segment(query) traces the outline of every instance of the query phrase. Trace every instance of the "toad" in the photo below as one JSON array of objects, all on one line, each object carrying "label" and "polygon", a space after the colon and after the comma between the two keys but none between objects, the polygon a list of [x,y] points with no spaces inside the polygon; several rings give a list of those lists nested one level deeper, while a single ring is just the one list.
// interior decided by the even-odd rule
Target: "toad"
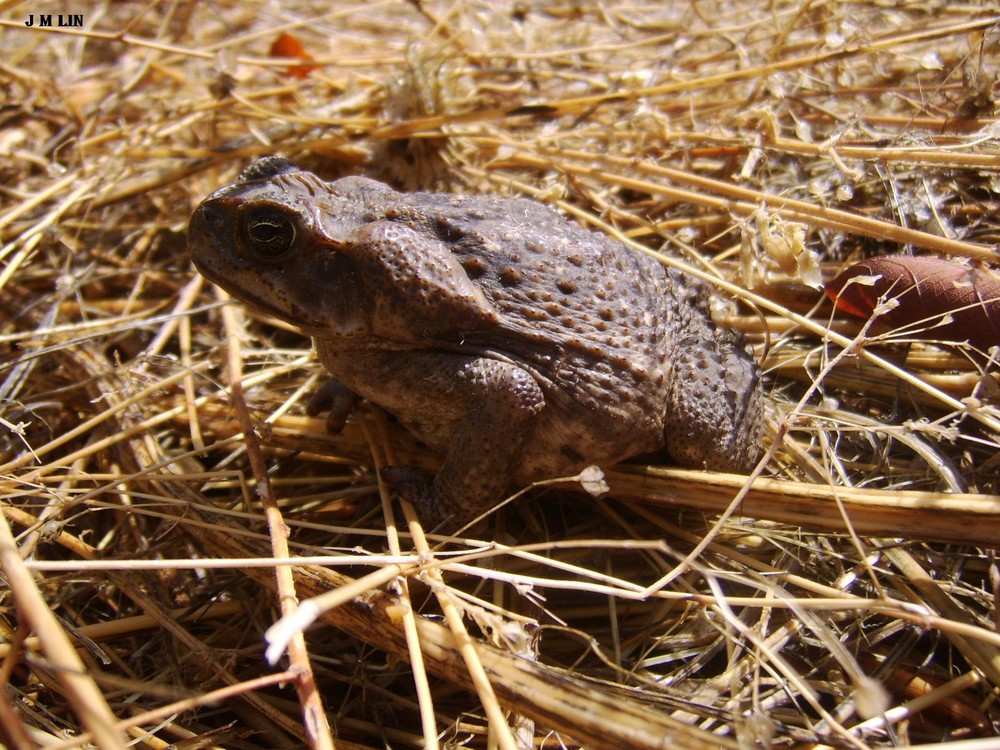
[{"label": "toad", "polygon": [[485,512],[519,484],[576,473],[592,463],[606,466],[639,454],[664,451],[676,465],[746,473],[760,454],[764,405],[759,368],[737,334],[718,330],[709,316],[705,286],[614,239],[573,224],[545,205],[529,199],[400,192],[372,179],[351,176],[327,183],[280,157],[266,157],[246,168],[237,181],[210,194],[191,217],[188,244],[198,271],[250,306],[292,324],[313,339],[319,358],[340,386],[331,390],[334,428],[341,427],[354,397],[360,396],[382,407],[444,459],[432,482],[417,482],[412,472],[396,469],[389,473],[416,504],[425,524],[455,527]]}]

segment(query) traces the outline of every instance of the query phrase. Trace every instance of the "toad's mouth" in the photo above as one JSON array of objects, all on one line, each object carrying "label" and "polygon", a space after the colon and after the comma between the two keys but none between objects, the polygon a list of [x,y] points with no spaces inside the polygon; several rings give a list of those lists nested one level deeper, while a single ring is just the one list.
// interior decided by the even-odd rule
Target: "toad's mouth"
[{"label": "toad's mouth", "polygon": [[256,312],[273,317],[290,324],[303,333],[312,336],[322,335],[328,328],[321,319],[311,317],[304,311],[296,305],[292,304],[285,306],[278,305],[266,297],[261,297],[241,291],[238,299]]},{"label": "toad's mouth", "polygon": [[194,266],[203,276],[258,313],[276,318],[293,326],[308,335],[320,335],[327,327],[322,319],[308,313],[298,305],[292,302],[275,287],[265,285],[260,277],[236,266],[220,269],[193,256]]}]

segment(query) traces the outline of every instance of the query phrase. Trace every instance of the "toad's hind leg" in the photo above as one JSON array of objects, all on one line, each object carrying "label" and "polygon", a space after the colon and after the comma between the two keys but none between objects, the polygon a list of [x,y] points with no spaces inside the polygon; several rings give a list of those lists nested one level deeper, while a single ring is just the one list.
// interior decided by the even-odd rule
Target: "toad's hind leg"
[{"label": "toad's hind leg", "polygon": [[545,405],[541,388],[528,372],[514,365],[490,359],[473,359],[461,369],[459,383],[450,395],[458,400],[464,413],[454,423],[440,470],[419,504],[421,519],[428,527],[456,528],[474,519],[502,500],[515,484],[514,472],[519,462],[526,438],[531,433],[534,420]]},{"label": "toad's hind leg", "polygon": [[697,326],[700,330],[679,342],[673,362],[672,387],[668,403],[665,424],[665,442],[668,454],[680,465],[725,472],[748,473],[756,463],[761,451],[764,412],[759,367],[739,336],[728,331],[714,331],[707,319]]},{"label": "toad's hind leg", "polygon": [[486,357],[433,350],[386,351],[367,349],[344,350],[320,339],[316,343],[323,365],[352,390],[393,414],[413,435],[443,456],[442,467],[432,483],[419,481],[414,472],[395,468],[383,476],[416,504],[425,527],[454,529],[483,513],[503,499],[516,483],[525,445],[530,441],[545,401],[542,389],[531,373],[516,364]]}]

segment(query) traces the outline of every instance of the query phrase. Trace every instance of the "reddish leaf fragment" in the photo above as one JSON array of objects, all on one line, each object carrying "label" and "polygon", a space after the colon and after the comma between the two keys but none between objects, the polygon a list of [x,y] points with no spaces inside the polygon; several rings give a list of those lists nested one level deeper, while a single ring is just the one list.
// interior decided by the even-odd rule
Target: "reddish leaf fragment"
[{"label": "reddish leaf fragment", "polygon": [[894,299],[899,304],[879,314],[878,321],[894,328],[913,327],[908,333],[933,341],[968,342],[984,356],[992,346],[1000,346],[1000,281],[987,270],[937,258],[900,256],[878,256],[852,265],[825,286],[825,291],[841,311],[867,319],[883,301]]},{"label": "reddish leaf fragment", "polygon": [[[270,46],[269,56],[273,57],[290,58],[306,62],[315,60],[305,49],[301,42],[293,35],[286,33],[281,33]],[[287,76],[302,79],[308,76],[318,66],[310,65],[295,65],[286,69],[283,74]]]}]

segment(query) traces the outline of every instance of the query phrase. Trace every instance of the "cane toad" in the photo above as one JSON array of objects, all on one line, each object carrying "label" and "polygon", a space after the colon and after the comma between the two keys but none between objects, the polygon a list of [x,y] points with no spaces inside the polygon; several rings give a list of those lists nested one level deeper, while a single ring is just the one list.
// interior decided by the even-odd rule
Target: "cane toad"
[{"label": "cane toad", "polygon": [[715,330],[701,284],[612,239],[569,222],[549,207],[528,199],[398,192],[375,180],[351,176],[328,183],[282,159],[270,156],[249,166],[236,182],[214,192],[197,207],[190,222],[189,250],[199,272],[249,305],[287,321],[312,337],[322,364],[348,390],[381,406],[444,459],[433,482],[414,494],[425,520],[454,526],[484,512],[518,484],[575,473],[590,464],[607,465],[643,453],[664,450],[677,465],[746,473],[759,456],[763,409],[758,366],[735,334]]}]

